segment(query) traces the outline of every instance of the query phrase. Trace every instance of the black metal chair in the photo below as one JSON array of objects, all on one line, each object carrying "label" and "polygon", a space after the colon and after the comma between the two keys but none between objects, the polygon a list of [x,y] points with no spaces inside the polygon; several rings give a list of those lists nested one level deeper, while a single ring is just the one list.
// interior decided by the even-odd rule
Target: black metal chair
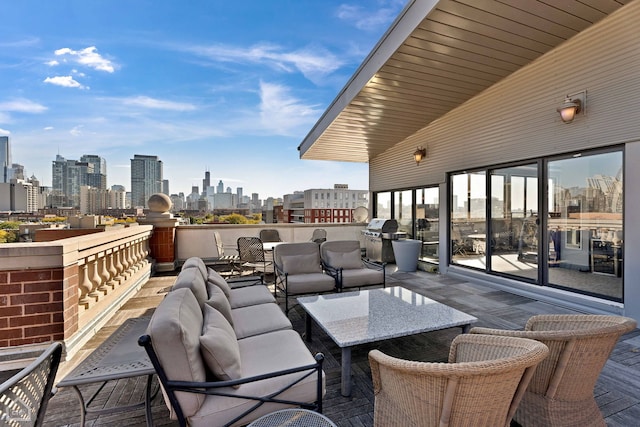
[{"label": "black metal chair", "polygon": [[312,234],[311,241],[316,242],[314,243],[320,244],[326,241],[327,240],[326,236],[327,236],[326,230],[322,229],[315,229]]},{"label": "black metal chair", "polygon": [[264,229],[259,232],[259,237],[262,242],[280,242],[282,241],[279,235],[279,234],[278,230],[274,229]]},{"label": "black metal chair", "polygon": [[252,272],[252,274],[256,272],[267,273],[267,267],[272,266],[272,262],[266,260],[262,240],[257,237],[241,237],[237,239],[238,254],[240,259],[240,265],[243,270],[248,270]]},{"label": "black metal chair", "polygon": [[52,390],[55,378],[61,358],[63,348],[61,343],[55,342],[31,364],[0,385],[0,424],[8,426],[42,426],[48,402],[52,394]]}]

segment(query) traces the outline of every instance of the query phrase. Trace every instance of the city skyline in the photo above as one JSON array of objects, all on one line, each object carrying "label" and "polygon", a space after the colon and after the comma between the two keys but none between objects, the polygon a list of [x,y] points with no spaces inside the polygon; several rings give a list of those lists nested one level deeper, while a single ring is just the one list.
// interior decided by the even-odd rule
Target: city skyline
[{"label": "city skyline", "polygon": [[156,155],[164,160],[164,177],[170,181],[171,193],[188,192],[191,185],[202,185],[201,171],[206,169],[230,187],[247,187],[267,198],[310,187],[329,187],[335,182],[348,183],[351,188],[368,188],[367,164],[299,160],[298,145],[407,1],[388,0],[366,5],[338,2],[293,2],[284,8],[270,2],[232,3],[193,2],[188,9],[177,3],[121,2],[102,3],[71,1],[63,6],[29,0],[0,5],[4,23],[0,30],[0,78],[6,83],[0,89],[0,134],[12,138],[13,161],[26,166],[27,175],[36,175],[44,185],[51,186],[50,165],[57,152],[74,159],[87,152],[107,159],[108,185],[130,185],[129,160],[135,154]]}]

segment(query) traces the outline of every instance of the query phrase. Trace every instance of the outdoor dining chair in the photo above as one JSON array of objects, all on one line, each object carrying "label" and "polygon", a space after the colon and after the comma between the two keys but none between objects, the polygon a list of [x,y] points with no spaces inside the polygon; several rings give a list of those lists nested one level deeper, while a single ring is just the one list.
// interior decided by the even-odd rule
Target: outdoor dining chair
[{"label": "outdoor dining chair", "polygon": [[389,356],[377,350],[372,350],[369,354],[375,399],[374,404],[374,426],[380,427],[411,426],[463,426],[488,427],[509,426],[513,414],[536,367],[547,355],[549,351],[545,345],[537,341],[518,338],[462,334],[453,339],[449,355],[449,363],[441,363],[410,361]]},{"label": "outdoor dining chair", "polygon": [[327,234],[326,230],[322,229],[314,229],[313,233],[312,234],[311,241],[316,242],[314,243],[320,244],[326,241],[327,239]]},{"label": "outdoor dining chair", "polygon": [[282,241],[279,235],[279,234],[278,230],[274,229],[264,229],[259,232],[259,237],[260,239],[263,243],[268,242],[280,242]]},{"label": "outdoor dining chair", "polygon": [[266,260],[265,253],[262,240],[257,237],[241,237],[237,239],[238,256],[239,254],[241,268],[246,271],[265,273],[267,272],[267,268],[271,266],[272,262]]},{"label": "outdoor dining chair", "polygon": [[42,426],[48,402],[52,394],[53,385],[61,358],[62,350],[62,343],[54,342],[36,360],[0,385],[0,424],[10,426]]},{"label": "outdoor dining chair", "polygon": [[628,317],[603,315],[552,315],[536,315],[529,319],[523,331],[504,330],[476,327],[471,329],[470,334],[483,334],[534,339],[547,345],[550,350],[550,356],[540,363],[513,419],[523,426],[606,426],[605,422],[594,397],[594,388],[600,373],[620,336],[635,329],[636,321]]}]

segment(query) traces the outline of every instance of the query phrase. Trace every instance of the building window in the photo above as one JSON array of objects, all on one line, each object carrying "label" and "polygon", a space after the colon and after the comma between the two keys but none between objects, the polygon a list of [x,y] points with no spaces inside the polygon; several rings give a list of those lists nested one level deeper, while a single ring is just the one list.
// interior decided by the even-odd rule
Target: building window
[{"label": "building window", "polygon": [[[623,186],[623,150],[616,149],[570,154],[504,167],[450,175],[451,235],[451,263],[464,267],[480,269],[488,273],[504,275],[542,286],[552,287],[621,302],[623,298],[622,266],[624,249]],[[490,197],[485,194],[488,189]]]}]

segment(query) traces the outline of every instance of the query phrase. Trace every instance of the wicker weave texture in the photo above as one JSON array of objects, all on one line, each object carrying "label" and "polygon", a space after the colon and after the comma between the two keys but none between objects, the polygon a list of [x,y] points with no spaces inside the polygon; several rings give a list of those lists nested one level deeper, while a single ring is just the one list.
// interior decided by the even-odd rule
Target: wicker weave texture
[{"label": "wicker weave texture", "polygon": [[539,315],[530,318],[523,331],[512,331],[483,328],[473,328],[470,332],[474,334],[486,334],[534,339],[546,344],[550,351],[549,357],[540,363],[530,383],[527,391],[517,411],[514,419],[523,426],[606,426],[594,397],[593,391],[601,371],[620,336],[636,328],[635,320],[620,316],[598,315]]},{"label": "wicker weave texture", "polygon": [[522,394],[528,383],[532,369],[549,354],[547,347],[536,341],[515,338],[474,335],[460,335],[453,340],[448,363],[415,362],[392,357],[374,349],[369,355],[375,396],[374,415],[374,426],[507,426]]}]

